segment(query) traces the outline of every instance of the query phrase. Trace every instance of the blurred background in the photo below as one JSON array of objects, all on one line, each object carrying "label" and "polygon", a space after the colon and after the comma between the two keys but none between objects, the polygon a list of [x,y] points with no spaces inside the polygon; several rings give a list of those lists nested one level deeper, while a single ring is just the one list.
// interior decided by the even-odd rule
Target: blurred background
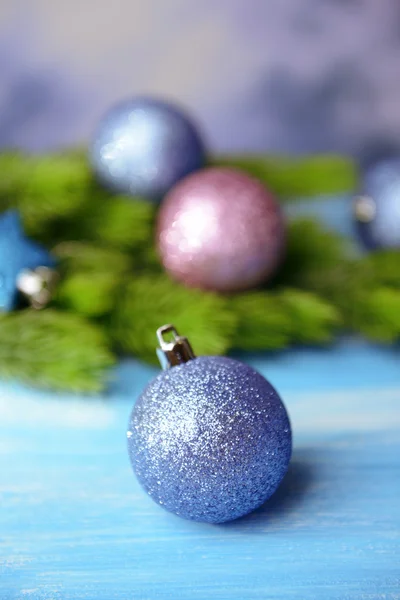
[{"label": "blurred background", "polygon": [[400,3],[396,0],[250,0],[168,0],[116,0],[110,3],[91,0],[60,2],[49,0],[0,0],[0,146],[18,146],[39,151],[86,141],[101,114],[118,99],[144,93],[162,95],[188,106],[201,123],[210,146],[216,151],[261,150],[302,153],[334,150],[355,155],[377,140],[392,143],[400,138]]}]

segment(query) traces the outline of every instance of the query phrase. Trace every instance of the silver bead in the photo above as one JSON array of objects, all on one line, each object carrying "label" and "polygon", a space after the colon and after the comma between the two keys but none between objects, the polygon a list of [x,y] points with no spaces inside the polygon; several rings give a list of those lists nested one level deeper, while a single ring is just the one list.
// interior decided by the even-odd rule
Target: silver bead
[{"label": "silver bead", "polygon": [[29,303],[32,308],[41,309],[45,307],[49,302],[54,294],[55,288],[59,278],[56,271],[47,267],[38,267],[34,270],[28,269],[21,271],[17,279],[17,288],[21,294]]}]

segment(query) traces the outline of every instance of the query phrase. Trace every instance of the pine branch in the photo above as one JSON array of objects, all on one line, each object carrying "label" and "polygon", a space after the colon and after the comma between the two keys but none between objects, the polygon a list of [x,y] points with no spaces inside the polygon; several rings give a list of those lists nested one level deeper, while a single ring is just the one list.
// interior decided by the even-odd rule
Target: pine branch
[{"label": "pine branch", "polygon": [[[224,354],[231,348],[243,350],[271,350],[285,348],[293,344],[326,344],[341,330],[361,333],[371,339],[390,343],[400,338],[400,251],[388,250],[356,258],[345,240],[312,220],[298,220],[289,224],[287,257],[276,278],[266,288],[230,296],[223,296],[186,288],[169,279],[162,269],[154,243],[155,206],[144,200],[114,196],[94,181],[87,166],[84,150],[43,157],[28,157],[14,153],[0,154],[0,209],[12,206],[21,208],[29,234],[54,247],[53,252],[59,259],[60,281],[53,304],[69,311],[52,308],[39,312],[28,310],[0,316],[0,374],[47,387],[84,391],[101,390],[107,376],[107,368],[115,361],[110,346],[152,362],[155,358],[155,331],[161,324],[171,322],[191,339],[196,354]],[[354,167],[350,161],[329,157],[293,160],[267,157],[225,157],[220,162],[243,167],[260,177],[272,188],[285,195],[302,195],[351,188],[355,175]]]},{"label": "pine branch", "polygon": [[104,247],[87,242],[69,241],[65,241],[54,247],[52,251],[53,255],[59,258],[61,269],[69,273],[78,271],[93,272],[109,272],[115,274],[119,274],[133,270],[134,258],[116,249]]},{"label": "pine branch", "polygon": [[47,388],[67,390],[75,392],[97,392],[102,390],[106,382],[108,374],[107,370],[116,361],[107,346],[107,340],[102,330],[78,316],[50,309],[39,312],[27,310],[0,316],[0,376],[8,378],[17,378],[25,382]]},{"label": "pine branch", "polygon": [[359,333],[372,340],[380,342],[389,343],[397,341],[400,336],[400,290],[396,290],[383,287],[373,289],[369,289],[367,293],[360,294],[358,299],[357,306],[351,313],[351,317],[348,319],[347,326],[354,331]]},{"label": "pine branch", "polygon": [[279,299],[283,311],[290,323],[290,340],[291,344],[325,344],[332,341],[339,328],[342,324],[342,317],[338,310],[331,304],[314,294],[303,290],[295,289],[283,289],[279,294]]},{"label": "pine branch", "polygon": [[0,182],[0,210],[3,211],[15,205],[21,191],[24,181],[26,181],[29,175],[30,167],[29,159],[24,155],[18,152],[12,151],[0,153],[0,171],[1,175]]},{"label": "pine branch", "polygon": [[112,196],[106,196],[103,192],[103,197],[99,197],[98,202],[91,202],[86,211],[80,216],[80,236],[84,239],[102,243],[118,249],[135,250],[150,246],[153,236],[155,213],[155,205],[143,199]]},{"label": "pine branch", "polygon": [[321,278],[321,273],[325,273],[348,261],[350,253],[348,242],[339,235],[327,230],[318,222],[308,219],[298,219],[288,224],[287,245],[285,260],[274,281],[274,286],[286,286],[313,289],[314,280]]},{"label": "pine branch", "polygon": [[391,250],[383,250],[376,252],[370,254],[363,259],[362,263],[364,270],[369,270],[370,277],[383,286],[387,286],[391,287],[400,288],[400,250],[393,249]]},{"label": "pine branch", "polygon": [[64,277],[60,283],[57,292],[54,303],[64,308],[84,316],[94,318],[104,316],[112,312],[120,288],[122,284],[122,277],[112,271],[102,271],[90,273],[86,271],[75,271],[68,276]]},{"label": "pine branch", "polygon": [[53,254],[60,259],[59,265],[62,277],[58,286],[54,303],[60,306],[85,316],[94,318],[106,315],[113,310],[116,298],[123,281],[134,271],[134,261],[133,257],[115,249],[106,248],[82,242],[64,242],[53,248]]},{"label": "pine branch", "polygon": [[86,201],[88,188],[92,179],[87,163],[79,157],[71,154],[55,154],[50,156],[30,157],[27,162],[24,178],[20,184],[19,192],[15,203],[23,218],[27,234],[43,239],[47,241],[51,236],[51,229],[63,219],[74,216]]},{"label": "pine branch", "polygon": [[189,337],[196,354],[224,354],[230,346],[236,325],[236,316],[228,309],[228,303],[225,299],[213,294],[186,288],[172,281],[165,275],[141,275],[127,284],[118,302],[112,321],[111,334],[118,348],[151,362],[156,362],[155,351],[155,330],[164,323],[172,323],[185,335]]},{"label": "pine branch", "polygon": [[341,322],[340,314],[331,304],[314,294],[303,290],[291,288],[284,288],[278,291],[257,291],[238,295],[232,298],[230,308],[238,315],[238,326],[232,343],[233,347],[243,350],[278,350],[288,347],[293,344],[324,344],[332,340]]},{"label": "pine branch", "polygon": [[273,293],[255,291],[232,296],[229,306],[234,311],[238,318],[238,326],[232,341],[232,348],[255,351],[260,350],[273,350],[282,349],[288,346],[290,341],[290,322],[279,298]]},{"label": "pine branch", "polygon": [[351,159],[335,155],[316,156],[296,158],[287,156],[273,156],[257,155],[231,156],[220,156],[212,160],[212,164],[239,168],[263,181],[267,187],[283,198],[317,196],[323,194],[331,194],[349,192],[353,192],[356,188],[359,177],[355,163]]}]

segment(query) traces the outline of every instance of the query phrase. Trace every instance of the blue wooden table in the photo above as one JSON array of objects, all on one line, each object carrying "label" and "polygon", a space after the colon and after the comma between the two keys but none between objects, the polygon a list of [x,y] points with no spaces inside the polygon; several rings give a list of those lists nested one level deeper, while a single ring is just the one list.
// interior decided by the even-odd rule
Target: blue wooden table
[{"label": "blue wooden table", "polygon": [[131,472],[126,450],[126,425],[134,399],[157,370],[129,360],[118,367],[109,393],[103,397],[79,398],[35,391],[16,384],[0,383],[0,600],[84,600],[225,599],[378,600],[400,599],[400,386],[399,352],[347,339],[328,350],[294,350],[283,354],[244,357],[278,388],[288,408],[294,430],[294,454],[289,473],[278,491],[267,504],[250,516],[229,524],[213,526],[184,521],[166,512],[152,502],[139,487]]}]

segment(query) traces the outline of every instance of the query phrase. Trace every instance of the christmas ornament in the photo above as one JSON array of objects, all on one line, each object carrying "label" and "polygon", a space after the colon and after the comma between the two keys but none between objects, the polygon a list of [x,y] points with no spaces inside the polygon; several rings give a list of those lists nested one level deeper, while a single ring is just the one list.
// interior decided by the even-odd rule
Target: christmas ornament
[{"label": "christmas ornament", "polygon": [[237,170],[221,167],[203,169],[189,176],[179,183],[169,192],[162,205],[158,216],[157,235],[158,250],[165,268],[173,277],[187,285],[224,292],[231,292],[256,286],[270,277],[274,272],[282,259],[285,243],[285,228],[282,213],[272,194],[257,180]]},{"label": "christmas ornament", "polygon": [[368,249],[389,248],[400,248],[400,157],[392,157],[385,160],[381,160],[367,170],[364,176],[362,193],[354,201],[354,211],[356,228],[363,243]]},{"label": "christmas ornament", "polygon": [[47,251],[39,245],[24,236],[18,212],[13,209],[0,215],[0,311],[10,311],[16,307],[19,294],[23,295],[36,307],[40,307],[48,301],[52,282],[54,280],[52,268],[56,263]]},{"label": "christmas ornament", "polygon": [[90,159],[95,172],[100,180],[114,191],[158,200],[180,179],[191,172],[202,167],[205,161],[205,151],[198,132],[188,117],[178,108],[166,102],[149,98],[137,98],[117,105],[109,111],[99,124],[90,148]]},{"label": "christmas ornament", "polygon": [[[292,447],[290,423],[284,406],[272,385],[251,367],[232,359],[212,356],[196,358],[187,339],[178,335],[173,325],[166,325],[157,331],[160,347],[158,352],[165,370],[150,383],[137,401],[132,413],[127,434],[129,453],[133,468],[141,484],[153,500],[169,511],[191,520],[213,523],[219,523],[235,519],[252,511],[262,504],[273,494],[287,471]],[[172,341],[166,341],[172,335]]]}]

